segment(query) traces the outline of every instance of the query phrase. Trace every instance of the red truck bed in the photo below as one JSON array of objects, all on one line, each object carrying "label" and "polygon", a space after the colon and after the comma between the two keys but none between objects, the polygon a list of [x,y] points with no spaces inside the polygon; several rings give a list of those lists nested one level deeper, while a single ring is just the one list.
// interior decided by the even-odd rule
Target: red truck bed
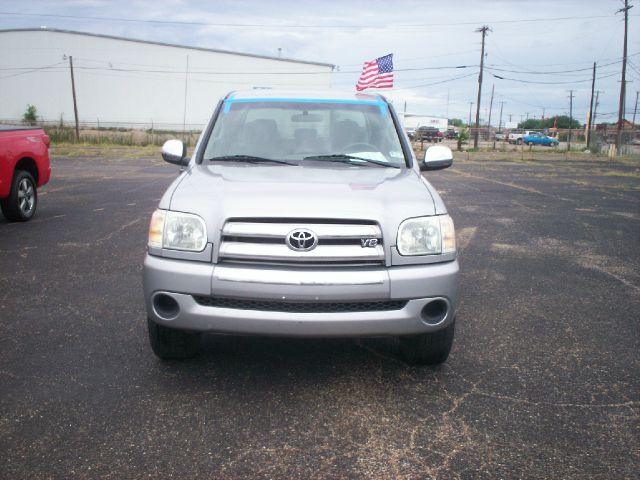
[{"label": "red truck bed", "polygon": [[5,217],[11,221],[24,221],[30,219],[35,212],[37,201],[37,189],[49,181],[51,172],[48,152],[49,138],[44,132],[42,128],[36,127],[14,126],[0,125],[0,206]]}]

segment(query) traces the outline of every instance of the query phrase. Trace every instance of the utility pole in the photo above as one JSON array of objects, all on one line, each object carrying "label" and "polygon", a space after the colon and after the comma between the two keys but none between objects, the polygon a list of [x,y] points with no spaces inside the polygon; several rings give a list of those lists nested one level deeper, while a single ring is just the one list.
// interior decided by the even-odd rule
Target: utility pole
[{"label": "utility pole", "polygon": [[79,126],[78,115],[76,95],[73,65],[72,56],[69,56],[70,65],[70,69],[72,88],[72,94],[74,107],[75,125],[76,135],[76,139],[78,142],[80,138],[79,135]]},{"label": "utility pole", "polygon": [[632,121],[634,128],[635,126],[636,115],[638,104],[638,97],[640,93],[640,91],[637,91],[636,94],[636,99],[635,104],[633,117],[633,121]]},{"label": "utility pole", "polygon": [[492,107],[494,95],[494,89],[495,85],[492,85],[491,97],[489,110],[488,121],[488,128],[489,134],[490,136],[491,129],[491,125]]},{"label": "utility pole", "polygon": [[570,94],[569,96],[570,102],[570,113],[569,117],[570,119],[569,124],[568,145],[567,151],[569,152],[571,147],[572,131],[572,119],[573,121],[572,114],[572,102],[574,97],[573,92],[573,90],[569,90]]},{"label": "utility pole", "polygon": [[485,45],[485,39],[487,32],[492,30],[486,25],[476,30],[476,32],[482,32],[482,43],[481,50],[480,69],[478,79],[478,88],[476,116],[475,126],[476,128],[474,139],[474,148],[478,148],[479,121],[480,110],[481,102],[481,95],[483,76],[484,55]]},{"label": "utility pole", "polygon": [[526,120],[528,121],[529,120],[529,116],[530,112],[526,112]]},{"label": "utility pole", "polygon": [[590,145],[591,137],[592,121],[593,113],[594,91],[595,86],[596,68],[596,62],[594,62],[593,65],[592,83],[591,90],[590,104],[589,115],[587,130],[587,135],[586,139],[587,149],[589,149]]},{"label": "utility pole", "polygon": [[[500,104],[500,115],[499,119],[498,132],[501,132],[502,120],[503,109],[504,101],[501,101]],[[496,139],[494,134],[493,147],[494,151],[495,150],[496,144]]]},{"label": "utility pole", "polygon": [[597,90],[596,93],[595,103],[593,113],[593,117],[592,124],[597,131],[596,115],[598,106],[599,106],[599,93],[601,93],[601,91]]},{"label": "utility pole", "polygon": [[623,50],[622,73],[620,92],[617,132],[616,141],[616,150],[619,155],[622,142],[622,132],[624,116],[624,107],[626,83],[625,76],[626,78],[627,50],[628,17],[628,10],[633,7],[629,4],[629,0],[624,0],[625,7],[615,13],[624,12],[624,33]]},{"label": "utility pole", "polygon": [[509,122],[512,123],[512,114],[509,114]]},{"label": "utility pole", "polygon": [[545,107],[543,107],[542,110],[542,118],[540,119],[544,120],[545,118]]},{"label": "utility pole", "polygon": [[470,106],[469,115],[468,126],[470,130],[471,127],[471,123],[472,107],[474,103],[475,102],[469,102]]}]

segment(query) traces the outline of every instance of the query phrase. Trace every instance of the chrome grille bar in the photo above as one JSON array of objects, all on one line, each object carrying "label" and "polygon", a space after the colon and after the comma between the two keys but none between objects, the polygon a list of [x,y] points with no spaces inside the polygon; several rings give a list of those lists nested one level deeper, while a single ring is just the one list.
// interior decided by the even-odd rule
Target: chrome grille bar
[{"label": "chrome grille bar", "polygon": [[228,222],[224,227],[222,232],[223,236],[243,237],[274,238],[281,238],[284,240],[285,236],[294,229],[303,228],[308,228],[317,234],[320,240],[325,239],[347,239],[374,238],[381,239],[381,233],[380,228],[376,225],[321,224],[287,223],[259,223],[237,222]]},{"label": "chrome grille bar", "polygon": [[381,245],[371,248],[363,248],[359,245],[319,245],[311,251],[293,251],[284,244],[269,244],[225,241],[221,244],[219,256],[223,258],[231,258],[241,260],[284,261],[314,262],[375,261],[381,261],[385,258],[383,249]]}]

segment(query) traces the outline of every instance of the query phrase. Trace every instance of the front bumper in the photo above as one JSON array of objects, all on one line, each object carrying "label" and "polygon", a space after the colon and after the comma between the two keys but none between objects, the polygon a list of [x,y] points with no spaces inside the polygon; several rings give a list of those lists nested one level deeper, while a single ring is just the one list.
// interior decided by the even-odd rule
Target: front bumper
[{"label": "front bumper", "polygon": [[[144,291],[148,317],[158,323],[169,327],[217,333],[321,337],[406,335],[434,331],[445,327],[453,321],[458,300],[458,276],[459,268],[457,260],[442,263],[381,268],[341,268],[331,269],[309,268],[244,267],[178,260],[147,255],[144,264]],[[266,311],[208,306],[197,303],[193,296],[272,300],[283,302],[343,302],[407,300],[406,306],[396,310],[325,312]],[[169,319],[158,314],[153,300],[159,293],[171,297],[178,305],[178,313]],[[436,299],[446,303],[447,309],[446,315],[436,323],[427,321],[422,312],[426,305]]]}]

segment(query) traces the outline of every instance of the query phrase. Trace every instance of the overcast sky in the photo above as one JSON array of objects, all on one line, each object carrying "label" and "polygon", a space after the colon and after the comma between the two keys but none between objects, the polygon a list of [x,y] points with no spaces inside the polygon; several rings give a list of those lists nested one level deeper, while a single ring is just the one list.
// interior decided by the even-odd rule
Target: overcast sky
[{"label": "overcast sky", "polygon": [[[623,38],[623,15],[614,13],[623,6],[622,0],[553,0],[519,1],[513,0],[443,1],[291,1],[211,0],[207,1],[77,0],[52,2],[43,0],[0,0],[0,29],[43,26],[276,56],[280,47],[283,56],[335,64],[341,72],[335,75],[334,87],[353,91],[363,62],[393,52],[396,72],[394,89],[386,93],[401,111],[407,101],[407,111],[468,119],[470,101],[476,102],[481,35],[474,30],[485,24],[493,28],[487,37],[481,117],[487,117],[492,84],[496,87],[492,123],[497,124],[500,102],[504,102],[504,120],[519,120],[528,112],[530,117],[550,116],[569,112],[568,89],[574,89],[574,116],[584,123],[589,106],[591,67],[595,60],[599,67],[595,88],[602,91],[597,114],[601,120],[614,121],[617,115]],[[634,0],[638,5],[630,11],[627,117],[631,118],[640,81],[640,1]],[[123,19],[196,22],[200,25],[123,21]],[[106,20],[48,17],[40,14],[118,18]],[[39,14],[24,16],[10,13]]]}]

